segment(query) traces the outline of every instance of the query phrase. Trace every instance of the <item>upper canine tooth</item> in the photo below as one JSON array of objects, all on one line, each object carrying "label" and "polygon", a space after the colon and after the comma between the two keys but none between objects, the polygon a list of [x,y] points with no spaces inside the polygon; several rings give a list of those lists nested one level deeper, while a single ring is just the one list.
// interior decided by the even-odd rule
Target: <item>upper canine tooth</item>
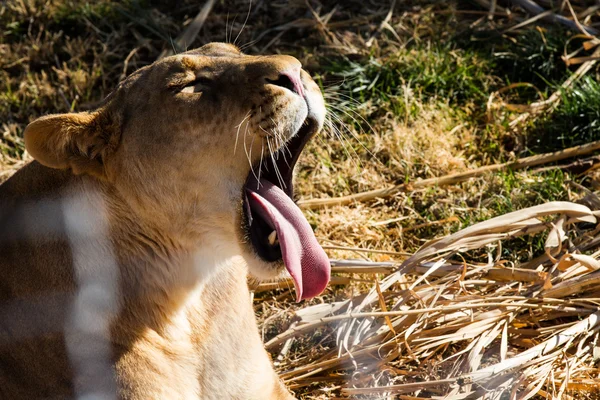
[{"label": "upper canine tooth", "polygon": [[277,238],[277,232],[274,230],[269,234],[268,239],[269,244],[273,246],[274,245],[277,243],[278,243]]}]

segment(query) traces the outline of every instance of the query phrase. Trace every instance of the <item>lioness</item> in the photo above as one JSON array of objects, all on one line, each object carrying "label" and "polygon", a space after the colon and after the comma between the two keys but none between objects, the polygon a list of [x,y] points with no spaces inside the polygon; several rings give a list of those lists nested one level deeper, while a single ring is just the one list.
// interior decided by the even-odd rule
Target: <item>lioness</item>
[{"label": "lioness", "polygon": [[295,58],[287,56],[248,56],[229,44],[215,43],[159,61],[132,74],[93,112],[51,115],[37,119],[25,129],[25,146],[34,159],[0,187],[0,399],[293,399],[277,377],[260,340],[249,297],[246,276],[274,277],[286,269],[294,280],[298,300],[318,295],[328,284],[330,269],[327,257],[292,197],[292,170],[304,145],[322,127],[325,111],[321,91]]}]

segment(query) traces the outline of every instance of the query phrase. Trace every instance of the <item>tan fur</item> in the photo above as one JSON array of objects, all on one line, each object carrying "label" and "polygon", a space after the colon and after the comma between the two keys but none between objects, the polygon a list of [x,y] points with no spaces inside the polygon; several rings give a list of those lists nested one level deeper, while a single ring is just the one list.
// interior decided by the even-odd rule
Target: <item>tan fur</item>
[{"label": "tan fur", "polygon": [[[211,44],[197,50],[164,59],[129,76],[95,112],[46,116],[31,123],[25,131],[26,148],[36,160],[23,168],[0,187],[0,399],[61,399],[96,395],[108,399],[293,399],[276,375],[259,337],[246,282],[247,271],[261,277],[281,274],[281,266],[264,263],[255,256],[240,226],[242,188],[251,166],[267,155],[265,137],[297,128],[307,116],[307,104],[282,87],[265,84],[265,79],[275,80],[283,70],[299,69],[299,61],[287,56],[246,57],[231,45]],[[322,96],[316,84],[302,71],[302,81],[311,109],[322,118],[324,111]],[[205,77],[194,94],[179,91],[198,77]]]}]

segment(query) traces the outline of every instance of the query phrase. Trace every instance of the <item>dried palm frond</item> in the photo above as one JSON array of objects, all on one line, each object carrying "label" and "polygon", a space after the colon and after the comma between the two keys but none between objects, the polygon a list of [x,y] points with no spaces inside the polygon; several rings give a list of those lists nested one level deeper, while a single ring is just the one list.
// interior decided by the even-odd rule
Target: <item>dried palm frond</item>
[{"label": "dried palm frond", "polygon": [[[393,270],[389,270],[389,264],[363,261],[348,264],[344,269],[386,266],[388,271],[383,279],[375,281],[369,291],[346,300],[307,307],[297,313],[297,319],[284,331],[267,342],[267,349],[275,351],[305,337],[322,337],[323,341],[308,354],[293,354],[277,364],[281,375],[293,389],[307,387],[317,383],[339,389],[346,396],[377,396],[410,395],[404,398],[490,399],[511,398],[525,399],[536,395],[549,398],[563,398],[566,393],[591,394],[600,382],[595,362],[599,355],[600,309],[599,253],[590,253],[596,231],[582,228],[595,225],[597,213],[582,205],[568,202],[551,202],[509,213],[474,225],[446,237],[429,242]],[[501,248],[497,243],[524,235],[545,235],[545,254],[533,261],[509,268],[503,260]],[[483,255],[489,259],[486,263],[468,261]]]}]

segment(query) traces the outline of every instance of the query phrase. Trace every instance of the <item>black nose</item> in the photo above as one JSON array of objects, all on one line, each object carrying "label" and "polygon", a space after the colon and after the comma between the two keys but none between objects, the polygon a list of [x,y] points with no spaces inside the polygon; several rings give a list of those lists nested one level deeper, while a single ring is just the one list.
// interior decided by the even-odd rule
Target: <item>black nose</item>
[{"label": "black nose", "polygon": [[265,79],[268,83],[283,87],[297,94],[301,95],[297,87],[289,76],[285,74],[280,74],[278,78],[274,80],[272,79]]}]

